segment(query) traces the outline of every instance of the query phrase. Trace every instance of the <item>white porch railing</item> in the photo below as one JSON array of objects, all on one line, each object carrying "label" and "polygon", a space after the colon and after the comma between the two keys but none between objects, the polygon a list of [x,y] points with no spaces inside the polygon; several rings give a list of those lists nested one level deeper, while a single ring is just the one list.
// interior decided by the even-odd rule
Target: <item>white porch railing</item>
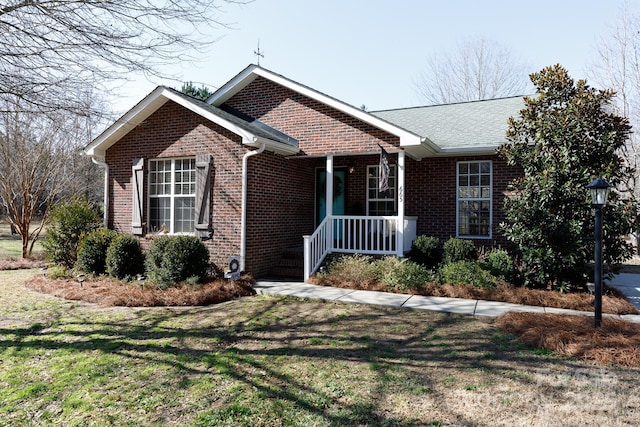
[{"label": "white porch railing", "polygon": [[312,235],[308,236],[303,236],[304,242],[304,278],[305,282],[315,273],[326,256],[330,251],[328,235],[328,229],[330,224],[329,217],[326,217],[316,229]]},{"label": "white porch railing", "polygon": [[378,255],[400,255],[409,250],[416,235],[416,217],[405,217],[402,229],[402,233],[398,233],[400,217],[394,216],[334,216],[325,218],[312,235],[304,237],[304,280],[307,281],[317,270],[328,253],[334,252],[343,253],[356,253]]}]

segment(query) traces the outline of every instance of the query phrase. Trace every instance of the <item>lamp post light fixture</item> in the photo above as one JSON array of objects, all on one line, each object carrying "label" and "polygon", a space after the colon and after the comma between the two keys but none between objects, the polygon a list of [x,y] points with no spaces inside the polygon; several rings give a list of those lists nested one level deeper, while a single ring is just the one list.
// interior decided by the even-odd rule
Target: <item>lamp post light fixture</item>
[{"label": "lamp post light fixture", "polygon": [[588,184],[586,188],[590,190],[592,202],[592,206],[595,211],[595,226],[594,273],[594,325],[597,329],[601,326],[602,312],[602,243],[603,239],[602,234],[602,226],[603,216],[602,209],[606,204],[611,185],[600,177]]}]

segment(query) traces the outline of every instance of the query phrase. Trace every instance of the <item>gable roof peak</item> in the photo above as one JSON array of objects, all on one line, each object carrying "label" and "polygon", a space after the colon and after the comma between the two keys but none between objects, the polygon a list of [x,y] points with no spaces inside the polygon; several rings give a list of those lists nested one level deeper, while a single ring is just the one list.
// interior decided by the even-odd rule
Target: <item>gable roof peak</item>
[{"label": "gable roof peak", "polygon": [[253,82],[256,78],[261,77],[309,98],[328,106],[368,124],[398,137],[402,146],[420,146],[426,143],[429,147],[423,147],[430,151],[436,152],[438,149],[421,136],[375,115],[305,85],[299,83],[256,64],[251,64],[212,94],[206,102],[211,105],[219,107],[236,94]]}]

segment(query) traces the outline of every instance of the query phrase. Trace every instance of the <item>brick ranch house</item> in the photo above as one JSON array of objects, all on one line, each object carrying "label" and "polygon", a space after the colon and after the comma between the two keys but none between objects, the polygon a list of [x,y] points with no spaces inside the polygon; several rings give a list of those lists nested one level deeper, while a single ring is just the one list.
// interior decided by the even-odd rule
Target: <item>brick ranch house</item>
[{"label": "brick ranch house", "polygon": [[[500,207],[509,182],[520,173],[497,156],[495,148],[504,143],[508,117],[515,116],[525,106],[522,97],[372,112],[366,112],[261,67],[251,64],[203,102],[161,85],[97,137],[83,151],[105,169],[105,223],[109,228],[138,235],[144,245],[158,233],[197,235],[210,251],[212,261],[223,268],[234,256],[241,271],[251,272],[257,277],[270,275],[292,248],[304,248],[304,279],[315,271],[326,254],[333,252],[404,255],[416,235],[469,238],[479,247],[506,243],[497,228],[503,217]],[[389,166],[388,190],[379,192],[381,148],[388,152]]]}]

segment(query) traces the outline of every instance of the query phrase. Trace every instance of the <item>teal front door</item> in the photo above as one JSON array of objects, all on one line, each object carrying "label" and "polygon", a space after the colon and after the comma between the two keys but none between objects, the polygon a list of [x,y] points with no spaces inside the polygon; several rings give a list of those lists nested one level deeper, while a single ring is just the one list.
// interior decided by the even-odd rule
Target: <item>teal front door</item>
[{"label": "teal front door", "polygon": [[[346,202],[346,170],[342,169],[334,169],[333,194],[333,207],[332,211],[333,215],[344,215]],[[326,169],[317,169],[316,174],[316,227],[323,221],[326,216]],[[342,229],[334,229],[334,239],[340,239],[342,236]]]}]

